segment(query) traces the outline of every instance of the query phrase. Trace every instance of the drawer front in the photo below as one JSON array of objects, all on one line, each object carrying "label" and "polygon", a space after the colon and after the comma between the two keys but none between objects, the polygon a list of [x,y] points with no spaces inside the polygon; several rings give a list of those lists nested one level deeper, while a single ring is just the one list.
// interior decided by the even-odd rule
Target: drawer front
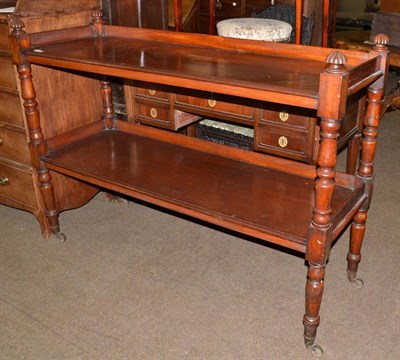
[{"label": "drawer front", "polygon": [[170,114],[169,104],[166,104],[154,101],[149,101],[142,99],[136,98],[136,122],[148,125],[150,125],[167,129],[171,129]]},{"label": "drawer front", "polygon": [[30,154],[27,140],[25,132],[16,131],[12,129],[4,128],[0,126],[0,156],[3,157],[8,158],[14,161],[30,165]]},{"label": "drawer front", "polygon": [[9,39],[8,40],[9,30],[7,21],[0,21],[0,50],[10,50]]},{"label": "drawer front", "polygon": [[255,131],[255,149],[261,151],[297,160],[309,162],[312,160],[312,147],[309,146],[310,140],[309,133],[291,128],[277,125],[263,123],[258,126]]},{"label": "drawer front", "polygon": [[147,88],[143,88],[139,87],[137,89],[137,96],[138,96],[151,99],[155,99],[161,101],[169,101],[170,93],[160,90],[160,88],[155,85]]},{"label": "drawer front", "polygon": [[307,129],[309,128],[310,118],[316,118],[316,113],[312,110],[296,108],[297,107],[284,106],[277,104],[268,104],[262,112],[261,117],[261,121],[266,121],[275,123],[287,126],[292,126]]},{"label": "drawer front", "polygon": [[136,98],[136,105],[137,110],[136,117],[136,122],[175,131],[196,121],[201,120],[199,116],[192,114],[173,109],[171,109],[171,105],[167,103],[162,103],[145,99]]},{"label": "drawer front", "polygon": [[14,92],[3,91],[2,92],[0,88],[0,122],[11,124],[17,126],[24,127],[24,123],[23,110],[18,93]]},{"label": "drawer front", "polygon": [[318,146],[317,131],[317,118],[314,110],[276,104],[264,103],[260,115],[260,119],[257,119],[255,126],[255,137],[254,148],[257,150],[310,163],[315,163]]},{"label": "drawer front", "polygon": [[6,164],[0,162],[0,197],[5,197],[27,205],[31,207],[37,207],[37,203],[33,175],[30,173]]},{"label": "drawer front", "polygon": [[242,118],[246,122],[252,122],[254,118],[255,109],[245,105],[248,102],[244,99],[241,104],[234,103],[242,99],[235,99],[235,102],[229,102],[229,97],[216,94],[203,94],[203,96],[189,96],[181,94],[176,94],[176,105],[183,105],[206,114],[208,113],[212,116],[219,115],[228,119]]},{"label": "drawer front", "polygon": [[11,58],[8,58],[0,57],[0,87],[4,87],[10,89],[17,89],[16,80],[14,69],[14,65],[13,64]]}]

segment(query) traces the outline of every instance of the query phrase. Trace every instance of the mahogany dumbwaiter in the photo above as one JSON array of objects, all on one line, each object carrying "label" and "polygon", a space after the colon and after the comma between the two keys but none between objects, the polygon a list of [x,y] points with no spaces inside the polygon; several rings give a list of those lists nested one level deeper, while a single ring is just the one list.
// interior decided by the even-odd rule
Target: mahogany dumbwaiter
[{"label": "mahogany dumbwaiter", "polygon": [[[13,18],[11,39],[13,58],[18,70],[30,134],[31,153],[34,158],[47,215],[54,234],[61,238],[55,194],[50,171],[62,174],[92,185],[136,198],[303,254],[308,263],[304,324],[304,338],[306,346],[314,355],[320,356],[323,350],[315,342],[324,285],[325,270],[332,245],[347,227],[351,226],[350,250],[348,256],[348,277],[357,287],[363,284],[357,277],[367,212],[371,201],[374,172],[373,164],[388,60],[385,35],[378,35],[372,53],[363,53],[276,43],[267,43],[194,34],[104,25],[101,12],[94,12],[93,25],[27,35],[20,20]],[[103,116],[91,119],[75,129],[45,137],[36,95],[32,64],[76,72],[99,79],[99,93],[91,95],[103,100]],[[204,112],[239,122],[244,119],[255,128],[254,151],[238,149],[187,136],[176,131],[196,122]],[[284,135],[276,136],[276,131],[288,131],[303,135],[305,122],[317,126],[316,162],[301,162],[293,159],[294,150],[280,156],[272,155],[267,143],[276,141],[286,148],[291,146],[291,140],[281,141]],[[115,77],[127,79],[135,84],[140,105],[132,122],[119,121],[113,109],[110,80]],[[354,117],[364,118],[363,135],[359,151],[361,159],[356,174],[336,170],[337,150],[359,135],[361,128],[356,121],[347,123]],[[298,115],[298,111],[311,112],[315,117]],[[208,93],[221,98],[207,102]],[[367,95],[368,99],[365,117],[363,104]],[[297,137],[293,137],[294,142],[305,144]]]}]

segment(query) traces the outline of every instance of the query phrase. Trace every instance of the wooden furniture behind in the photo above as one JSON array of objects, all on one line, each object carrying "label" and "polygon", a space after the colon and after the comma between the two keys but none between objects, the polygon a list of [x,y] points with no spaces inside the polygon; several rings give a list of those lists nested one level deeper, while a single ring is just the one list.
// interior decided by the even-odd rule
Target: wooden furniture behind
[{"label": "wooden furniture behind", "polygon": [[[13,57],[18,69],[30,133],[31,150],[51,227],[56,234],[60,234],[56,196],[58,189],[53,183],[50,171],[131,196],[304,254],[309,266],[306,284],[306,309],[304,317],[304,337],[306,346],[316,355],[321,355],[322,349],[314,343],[320,319],[319,312],[323,292],[325,267],[332,244],[351,223],[350,249],[348,255],[348,278],[357,285],[363,284],[356,276],[373,182],[373,164],[387,62],[386,36],[377,36],[377,44],[371,54],[275,43],[265,43],[212,36],[110,26],[103,24],[101,12],[95,12],[93,26],[26,35],[21,22],[15,18],[12,31]],[[99,118],[90,114],[80,121],[82,126],[72,129],[69,125],[79,119],[56,113],[66,127],[57,133],[52,133],[42,115],[50,104],[41,105],[43,89],[35,81],[36,68],[32,69],[33,64],[83,73],[90,78],[99,78],[99,93],[87,88],[91,101],[102,98],[103,115]],[[255,139],[256,152],[232,148],[179,134],[174,131],[194,123],[203,112],[210,112],[214,117],[235,119],[251,123],[258,135]],[[264,145],[275,127],[293,118],[293,126],[311,128],[314,121],[318,121],[320,127],[318,152],[315,166],[266,154]],[[335,171],[339,132],[342,118],[355,108],[346,106],[349,102],[359,104],[368,90],[368,100],[361,150],[361,161],[356,174],[347,174]],[[136,84],[139,106],[137,123],[119,121],[113,109],[111,89],[108,76],[125,78]],[[317,113],[318,119],[292,116],[291,112],[298,108]],[[69,93],[62,93],[57,99],[54,110],[62,103],[70,103]],[[203,93],[222,98],[221,104],[213,97],[203,98]],[[261,104],[259,111],[253,111],[253,104]],[[346,141],[357,135],[350,130]],[[159,112],[163,113],[164,121],[156,119]],[[355,113],[365,110],[356,106]],[[287,112],[275,111],[283,107]]]},{"label": "wooden furniture behind", "polygon": [[[133,27],[138,27],[167,30],[175,27],[174,20],[174,0],[102,0],[103,12],[109,21],[114,25]],[[197,25],[193,26],[197,29]]]},{"label": "wooden furniture behind", "polygon": [[397,0],[380,0],[380,11],[384,13],[388,13],[391,12],[396,13],[400,13],[400,2]]},{"label": "wooden furniture behind", "polygon": [[198,32],[198,0],[168,0],[168,5],[169,29],[173,29],[177,31],[192,32]]},{"label": "wooden furniture behind", "polygon": [[[273,6],[271,0],[240,0],[236,1],[220,0],[199,0],[199,32],[202,33],[216,34],[215,27],[216,22],[229,18],[246,17],[251,17],[253,13],[259,13],[269,6]],[[312,40],[312,45],[328,47],[329,40],[331,15],[333,8],[333,0],[275,0],[275,3],[279,3],[291,5],[296,7],[296,44],[300,44],[301,38],[301,29],[302,25],[301,18],[302,14],[309,17],[314,17],[314,32]]]},{"label": "wooden furniture behind", "polygon": [[[9,16],[19,16],[24,22],[28,32],[44,31],[89,24],[89,15],[93,8],[99,6],[99,2],[93,0],[87,1],[69,0],[68,4],[58,1],[21,0],[17,1],[0,2],[0,8],[13,7],[6,12],[0,13],[0,203],[30,212],[36,216],[40,224],[43,235],[47,237],[52,233],[45,215],[45,209],[41,193],[38,186],[37,158],[32,159],[28,142],[29,135],[22,103],[23,100],[16,71],[11,58],[11,51],[8,38],[10,30],[9,23]],[[39,91],[38,98],[42,108],[42,120],[45,128],[44,133],[50,137],[82,124],[90,117],[99,115],[99,103],[96,99],[87,97],[87,91],[96,83],[84,77],[54,70],[37,67],[35,71],[36,86]],[[81,205],[86,202],[99,190],[58,174],[53,175],[53,186],[57,189],[56,202],[59,210],[70,209]],[[68,96],[69,102],[61,101],[61,96]],[[85,107],[80,106],[85,100]],[[70,116],[73,112],[74,118]]]}]

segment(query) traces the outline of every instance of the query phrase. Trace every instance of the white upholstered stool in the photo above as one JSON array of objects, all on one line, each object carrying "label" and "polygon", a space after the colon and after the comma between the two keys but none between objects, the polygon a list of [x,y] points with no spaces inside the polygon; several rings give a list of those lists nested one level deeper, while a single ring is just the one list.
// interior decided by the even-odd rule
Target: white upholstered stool
[{"label": "white upholstered stool", "polygon": [[217,23],[217,27],[218,35],[226,37],[247,39],[268,41],[275,42],[283,42],[290,41],[290,38],[292,30],[292,26],[288,23],[280,20],[257,18],[234,18],[232,19],[223,20]]}]

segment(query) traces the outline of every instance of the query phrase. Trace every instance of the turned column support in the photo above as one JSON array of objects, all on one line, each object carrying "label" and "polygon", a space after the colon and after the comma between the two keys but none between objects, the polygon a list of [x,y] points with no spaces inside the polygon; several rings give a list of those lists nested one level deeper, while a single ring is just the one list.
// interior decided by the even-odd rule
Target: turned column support
[{"label": "turned column support", "polygon": [[319,312],[321,304],[324,286],[325,265],[328,259],[332,240],[331,217],[331,204],[334,188],[335,169],[337,158],[337,139],[341,124],[341,119],[344,115],[346,110],[348,74],[345,67],[347,59],[341,52],[334,51],[327,58],[327,67],[321,75],[320,86],[320,99],[318,114],[321,118],[320,125],[320,146],[317,161],[317,177],[315,181],[315,199],[312,220],[309,227],[306,259],[309,265],[306,284],[304,326],[304,339],[306,347],[316,356],[321,356],[323,351],[321,347],[315,344],[316,335],[320,320]]},{"label": "turned column support", "polygon": [[112,90],[110,82],[104,79],[100,81],[100,91],[102,100],[103,108],[103,113],[102,118],[105,122],[108,129],[112,129],[114,126],[115,120],[117,120],[117,116],[114,109],[112,95]]},{"label": "turned column support", "polygon": [[[61,233],[59,228],[58,213],[53,186],[52,185],[50,172],[42,161],[40,161],[40,157],[47,153],[47,148],[40,123],[40,114],[38,108],[38,104],[36,100],[36,95],[32,80],[32,74],[31,65],[25,61],[21,56],[15,56],[13,59],[16,64],[21,86],[21,95],[24,100],[23,104],[29,132],[29,145],[31,156],[32,164],[37,170],[39,187],[42,195],[46,210],[45,212],[48,219],[50,228],[53,234],[63,241],[65,240],[65,235]],[[13,48],[18,47],[24,47],[30,44],[23,29],[24,25],[17,17],[10,18],[10,25],[13,29],[11,33],[11,43]]]},{"label": "turned column support", "polygon": [[[369,87],[368,92],[367,107],[364,119],[364,128],[362,133],[361,150],[360,165],[357,172],[357,177],[365,183],[365,192],[368,198],[354,217],[353,222],[351,226],[349,250],[347,257],[348,264],[347,271],[349,281],[359,288],[363,286],[363,281],[357,277],[358,266],[361,260],[361,250],[365,232],[367,216],[367,212],[369,208],[373,191],[374,177],[374,161],[376,150],[378,131],[380,120],[384,113],[386,104],[383,99],[385,78],[381,78]],[[386,35],[377,35],[374,40],[375,42],[374,51],[381,55],[382,61],[381,60],[382,72],[386,73],[386,69],[388,65],[387,56],[388,50],[386,46],[389,40]],[[391,100],[398,98],[400,95],[395,92]],[[388,104],[392,103],[389,100]]]}]

